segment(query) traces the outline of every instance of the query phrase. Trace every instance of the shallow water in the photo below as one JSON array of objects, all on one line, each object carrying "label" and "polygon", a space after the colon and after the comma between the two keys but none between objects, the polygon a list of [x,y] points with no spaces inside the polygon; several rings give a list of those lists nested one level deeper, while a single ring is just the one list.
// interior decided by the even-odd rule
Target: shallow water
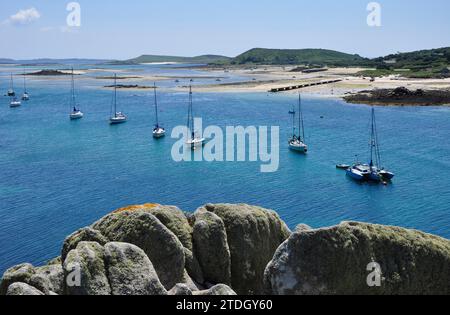
[{"label": "shallow water", "polygon": [[[169,132],[168,137],[157,141],[152,140],[153,110],[152,91],[119,91],[119,106],[130,118],[126,124],[112,127],[108,125],[112,92],[98,88],[105,82],[81,78],[77,79],[78,99],[86,115],[83,120],[72,122],[68,119],[70,87],[68,80],[31,79],[28,84],[32,100],[18,109],[10,109],[6,96],[0,99],[0,242],[0,272],[17,263],[28,262],[39,264],[58,255],[65,236],[121,206],[150,202],[175,205],[186,211],[192,211],[206,203],[250,203],[273,209],[292,227],[302,222],[315,227],[334,225],[344,220],[356,220],[414,228],[450,238],[450,191],[448,187],[450,175],[450,108],[381,107],[376,109],[384,164],[398,175],[392,184],[387,186],[355,183],[334,167],[338,163],[351,163],[356,153],[363,160],[368,152],[370,108],[366,106],[347,105],[338,100],[318,99],[304,99],[304,110],[307,140],[311,151],[306,157],[290,152],[287,147],[287,140],[291,131],[289,112],[297,97],[288,95],[194,93],[194,112],[203,117],[204,125],[280,126],[280,167],[278,173],[260,174],[260,163],[176,163],[171,158],[171,149],[175,140],[170,138],[171,128],[186,123],[188,93],[160,93],[161,119]],[[7,69],[0,69],[0,87],[3,93],[8,87]],[[146,69],[150,73],[173,73],[168,69]],[[180,75],[192,70],[173,70]],[[229,77],[229,82],[242,79]],[[22,93],[18,81],[16,91]]]}]

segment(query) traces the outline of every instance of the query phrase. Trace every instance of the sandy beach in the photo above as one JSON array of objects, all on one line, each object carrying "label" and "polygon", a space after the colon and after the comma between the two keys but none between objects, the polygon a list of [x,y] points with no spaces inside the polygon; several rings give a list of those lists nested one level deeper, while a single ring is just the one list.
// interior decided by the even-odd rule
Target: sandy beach
[{"label": "sandy beach", "polygon": [[[382,89],[393,89],[399,87],[406,87],[409,89],[450,89],[450,79],[408,79],[395,76],[376,78],[373,82],[370,77],[363,77],[355,75],[359,72],[368,69],[356,68],[332,68],[322,72],[312,73],[290,72],[294,67],[268,66],[260,66],[256,69],[231,69],[227,71],[236,75],[248,77],[248,81],[236,83],[204,85],[195,88],[202,92],[269,92],[271,89],[304,84],[333,80],[343,80],[337,83],[313,86],[305,88],[283,92],[296,94],[300,91],[305,94],[326,97],[342,97],[346,95],[356,93],[367,90]],[[224,72],[223,70],[203,68],[202,70],[208,71],[217,75]]]}]

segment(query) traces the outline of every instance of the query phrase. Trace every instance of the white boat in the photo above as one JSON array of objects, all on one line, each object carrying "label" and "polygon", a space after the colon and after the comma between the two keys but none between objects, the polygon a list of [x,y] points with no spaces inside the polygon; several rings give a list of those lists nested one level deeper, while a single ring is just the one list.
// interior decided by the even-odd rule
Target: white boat
[{"label": "white boat", "polygon": [[307,153],[308,151],[308,146],[300,140],[298,138],[294,138],[289,141],[289,148],[294,151],[296,151],[302,153]]},{"label": "white boat", "polygon": [[351,167],[347,169],[347,175],[355,180],[360,181],[364,181],[368,179],[370,174],[370,169],[369,165],[364,165],[360,163],[357,163]]},{"label": "white boat", "polygon": [[84,113],[77,107],[76,96],[75,90],[74,71],[72,67],[71,80],[71,94],[70,105],[71,111],[69,115],[70,119],[72,120],[76,120],[80,119],[84,117]]},{"label": "white boat", "polygon": [[27,90],[26,83],[26,79],[25,70],[23,74],[24,82],[24,92],[22,96],[22,100],[25,101],[29,101],[30,98],[28,93]]},{"label": "white boat", "polygon": [[81,111],[76,109],[75,107],[72,112],[71,114],[70,112],[70,118],[71,120],[75,120],[80,119],[84,117],[84,115]]},{"label": "white boat", "polygon": [[204,146],[206,139],[204,138],[198,137],[198,136],[194,134],[187,142],[187,145],[191,147],[192,150],[196,150],[201,148]]},{"label": "white boat", "polygon": [[189,131],[190,137],[186,142],[188,146],[190,146],[192,150],[196,150],[200,148],[202,148],[205,143],[205,138],[201,137],[195,132],[193,108],[192,90],[192,86],[190,86],[189,89],[189,98],[188,119],[188,124],[187,126]]},{"label": "white boat", "polygon": [[127,121],[127,117],[121,112],[116,112],[114,116],[110,118],[110,124],[118,124],[125,123]]},{"label": "white boat", "polygon": [[164,128],[160,126],[159,121],[159,114],[157,98],[156,90],[157,88],[155,83],[154,86],[154,93],[155,111],[156,123],[154,128],[153,131],[153,136],[156,140],[157,139],[164,137],[166,132]]},{"label": "white boat", "polygon": [[305,131],[303,118],[302,109],[301,95],[299,93],[298,116],[298,123],[299,127],[297,136],[296,119],[297,114],[295,109],[294,109],[288,113],[293,116],[293,134],[289,141],[289,146],[290,150],[297,152],[306,154],[308,151],[308,147],[304,141],[305,137]]},{"label": "white boat", "polygon": [[113,99],[112,110],[112,114],[109,121],[111,125],[121,124],[126,122],[127,120],[127,116],[122,112],[118,112],[117,109],[117,74],[115,74],[114,77],[114,90]]},{"label": "white boat", "polygon": [[164,137],[166,132],[164,128],[160,127],[155,127],[153,130],[153,137],[156,139]]},{"label": "white boat", "polygon": [[10,107],[13,108],[22,106],[21,105],[21,100],[20,102],[17,98],[13,98],[10,103]]},{"label": "white boat", "polygon": [[10,83],[10,88],[8,89],[7,96],[11,97],[15,97],[16,93],[15,95],[13,80],[13,76],[11,72]]},{"label": "white boat", "polygon": [[347,170],[347,174],[354,179],[359,181],[366,180],[376,182],[381,182],[385,184],[394,178],[395,174],[387,170],[381,166],[381,156],[378,138],[377,126],[376,122],[375,113],[375,109],[372,108],[371,126],[370,147],[370,155],[369,164],[365,164],[357,163]]}]

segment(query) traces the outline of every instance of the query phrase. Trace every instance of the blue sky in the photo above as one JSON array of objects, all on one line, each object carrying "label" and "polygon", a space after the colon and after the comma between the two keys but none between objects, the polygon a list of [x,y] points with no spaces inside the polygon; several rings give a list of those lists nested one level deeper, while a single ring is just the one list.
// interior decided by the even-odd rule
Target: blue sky
[{"label": "blue sky", "polygon": [[[282,48],[326,48],[373,57],[403,51],[450,46],[450,0],[379,0],[382,10],[382,27],[369,27],[366,21],[368,0],[347,0],[343,1],[325,0],[229,0],[225,1],[213,0],[131,0],[125,1],[79,0],[81,7],[81,27],[75,30],[66,28],[66,5],[71,1],[59,0],[18,0],[12,1],[0,0],[0,58],[13,58],[17,59],[46,57],[55,58],[93,58],[126,59],[143,54],[161,54],[191,56],[203,54],[219,54],[234,56],[253,47]],[[19,23],[11,17],[20,11],[35,8],[38,13]]]}]

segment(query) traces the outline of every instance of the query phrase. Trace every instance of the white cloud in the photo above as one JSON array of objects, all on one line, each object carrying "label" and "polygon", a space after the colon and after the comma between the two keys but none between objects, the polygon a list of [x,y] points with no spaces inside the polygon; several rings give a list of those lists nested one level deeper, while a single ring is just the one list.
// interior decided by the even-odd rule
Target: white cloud
[{"label": "white cloud", "polygon": [[3,24],[24,25],[32,23],[40,19],[41,15],[37,9],[33,7],[28,9],[22,10],[11,16],[10,17],[10,18],[3,22]]}]

